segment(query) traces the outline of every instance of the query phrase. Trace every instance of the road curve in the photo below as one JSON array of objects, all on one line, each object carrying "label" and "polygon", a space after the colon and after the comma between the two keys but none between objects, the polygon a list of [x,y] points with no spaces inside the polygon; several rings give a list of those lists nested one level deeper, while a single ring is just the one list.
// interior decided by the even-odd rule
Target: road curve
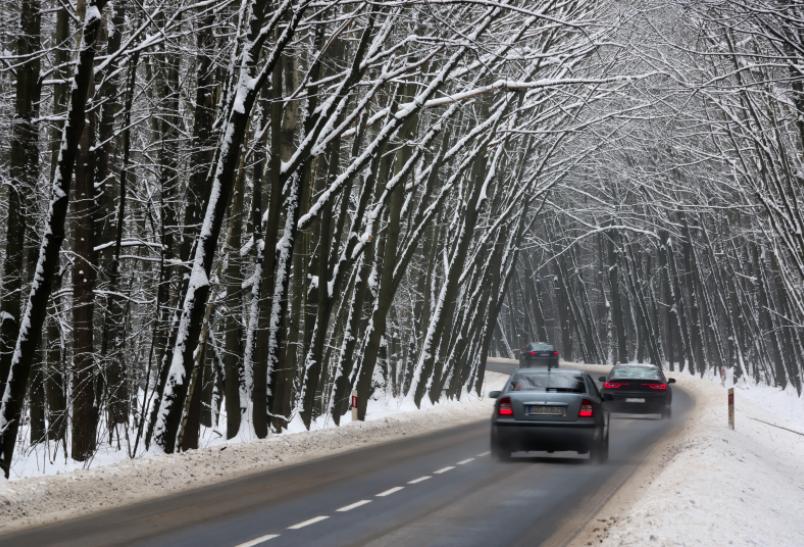
[{"label": "road curve", "polygon": [[[675,389],[673,420],[621,417],[612,420],[610,461],[605,465],[596,465],[573,453],[517,458],[511,463],[497,463],[488,454],[489,425],[484,421],[447,429],[443,431],[364,448],[207,487],[59,523],[0,536],[0,545],[29,546],[90,546],[129,545],[156,546],[274,546],[417,545],[437,546],[566,544],[640,463],[651,445],[687,416],[693,401],[682,389]],[[512,365],[489,363],[489,369],[507,373]]]}]

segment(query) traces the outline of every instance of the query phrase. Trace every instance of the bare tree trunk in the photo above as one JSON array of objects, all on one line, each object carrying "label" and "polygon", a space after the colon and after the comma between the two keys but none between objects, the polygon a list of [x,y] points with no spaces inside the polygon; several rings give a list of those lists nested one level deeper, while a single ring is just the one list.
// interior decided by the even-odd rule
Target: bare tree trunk
[{"label": "bare tree trunk", "polygon": [[[45,350],[46,358],[46,373],[45,384],[47,403],[48,429],[47,436],[50,441],[64,440],[67,422],[67,406],[65,385],[65,366],[62,352],[63,342],[58,319],[59,309],[59,303],[55,299],[51,303],[47,319],[46,346]],[[54,289],[58,289],[61,284],[61,274],[56,274],[54,281]]]},{"label": "bare tree trunk", "polygon": [[[130,147],[130,126],[134,79],[138,56],[130,60],[129,76],[125,82],[128,86],[125,107],[119,103],[119,78],[116,74],[117,62],[112,60],[109,67],[110,77],[103,80],[99,93],[103,101],[99,131],[99,145],[96,151],[95,184],[96,198],[99,209],[95,229],[95,240],[98,246],[104,246],[99,254],[100,280],[107,292],[104,298],[103,321],[101,328],[100,355],[102,360],[105,392],[102,401],[106,406],[110,435],[116,424],[127,424],[129,412],[129,394],[125,366],[125,334],[124,299],[119,295],[120,259],[127,187],[125,177]],[[107,46],[107,54],[112,55],[120,48],[127,5],[125,1],[116,3]],[[121,162],[117,139],[114,134],[116,119],[122,109],[124,113],[122,139],[123,154],[120,183],[114,191],[112,169]]]},{"label": "bare tree trunk", "polygon": [[94,155],[90,149],[94,144],[95,116],[90,115],[81,137],[77,160],[71,220],[72,242],[71,246],[75,256],[72,274],[73,295],[72,310],[73,325],[72,336],[72,414],[71,418],[72,434],[72,458],[77,461],[83,461],[91,457],[95,449],[97,421],[97,410],[95,398],[96,372],[93,319],[94,315],[94,292],[96,277],[96,259],[94,233],[95,210],[94,171]]},{"label": "bare tree trunk", "polygon": [[53,194],[47,216],[35,274],[16,344],[10,371],[0,409],[0,466],[8,478],[30,369],[40,340],[53,278],[58,267],[59,253],[64,236],[64,230],[71,183],[80,141],[85,125],[86,106],[93,73],[96,40],[101,22],[100,14],[107,0],[92,0],[84,21],[79,58],[75,73],[67,122],[64,129],[59,162],[53,184]]},{"label": "bare tree trunk", "polygon": [[606,241],[607,246],[609,287],[612,307],[612,318],[614,326],[615,340],[615,364],[620,363],[627,363],[628,357],[624,314],[622,302],[620,295],[619,262],[617,253],[614,233],[610,233]]},{"label": "bare tree trunk", "polygon": [[19,59],[27,59],[17,67],[15,110],[16,117],[10,142],[9,172],[12,182],[6,185],[8,190],[5,259],[3,267],[2,288],[0,295],[0,394],[4,391],[12,360],[15,343],[19,331],[23,284],[22,279],[25,266],[25,239],[28,229],[29,197],[34,195],[39,174],[39,163],[38,128],[33,119],[36,115],[40,93],[40,62],[39,57],[41,16],[40,11],[40,0],[20,0],[20,32],[17,39],[16,52]]},{"label": "bare tree trunk", "polygon": [[[446,327],[446,320],[454,308],[459,286],[459,280],[462,273],[478,216],[482,190],[485,177],[486,157],[484,153],[480,153],[474,160],[469,194],[465,202],[465,208],[462,225],[453,251],[450,257],[449,266],[436,310],[428,328],[428,332],[417,367],[420,371],[414,394],[414,401],[418,407],[429,387],[431,378],[434,385],[439,385],[441,372],[440,368],[443,364],[437,351]],[[430,391],[430,397],[435,403],[440,393],[440,389]]]},{"label": "bare tree trunk", "polygon": [[[364,347],[363,360],[357,382],[358,402],[358,415],[360,419],[365,419],[367,404],[373,390],[372,381],[382,338],[386,335],[387,316],[392,304],[396,290],[394,278],[398,255],[398,245],[401,229],[401,212],[404,201],[404,180],[399,180],[393,190],[390,197],[388,217],[381,246],[382,260],[378,293],[370,321],[369,337]],[[404,145],[397,155],[394,173],[398,176],[411,157],[411,150],[406,141],[412,137],[416,127],[418,116],[411,116],[400,129],[399,136]],[[387,175],[380,179],[380,188],[386,187]],[[407,98],[413,93],[409,86],[402,96]]]},{"label": "bare tree trunk", "polygon": [[[243,330],[241,325],[243,292],[241,288],[242,281],[240,251],[243,220],[245,166],[241,166],[241,172],[237,179],[229,215],[229,224],[226,238],[227,258],[225,278],[227,314],[224,321],[225,352],[223,356],[225,401],[227,417],[227,438],[235,437],[240,427],[242,408],[241,394],[244,380],[242,355],[243,345]],[[259,162],[254,170],[253,184],[258,190],[262,168]]]},{"label": "bare tree trunk", "polygon": [[[306,5],[296,8],[281,34],[268,62],[255,75],[255,65],[263,42],[269,34],[270,29],[263,28],[263,21],[267,6],[266,0],[253,0],[248,41],[242,54],[243,62],[235,93],[235,98],[228,113],[216,167],[212,174],[212,182],[203,225],[196,244],[192,271],[184,298],[166,385],[160,401],[154,436],[161,449],[169,453],[174,450],[189,380],[195,365],[194,354],[198,341],[210,288],[209,276],[217,247],[217,242],[224,216],[230,200],[251,110],[267,75],[272,70],[281,51],[288,43],[300,21]],[[285,2],[281,8],[283,12],[288,9],[289,2]],[[271,20],[277,26],[279,21],[277,17]]]},{"label": "bare tree trunk", "polygon": [[252,281],[259,290],[252,295],[253,305],[259,306],[257,315],[251,318],[258,324],[248,326],[254,331],[253,352],[253,360],[245,365],[252,368],[252,423],[258,438],[264,438],[268,432],[268,337],[271,303],[270,298],[273,287],[276,256],[274,252],[279,236],[280,219],[282,202],[282,183],[280,178],[281,158],[280,154],[282,133],[282,56],[273,69],[271,88],[271,97],[273,101],[270,108],[271,139],[270,154],[267,171],[270,191],[266,229],[258,251],[260,264]]}]

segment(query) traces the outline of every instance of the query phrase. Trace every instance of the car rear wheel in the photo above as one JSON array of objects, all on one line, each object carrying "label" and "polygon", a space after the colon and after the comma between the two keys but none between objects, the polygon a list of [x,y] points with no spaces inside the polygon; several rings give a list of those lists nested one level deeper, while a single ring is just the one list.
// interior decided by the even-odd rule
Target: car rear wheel
[{"label": "car rear wheel", "polygon": [[661,414],[662,418],[665,419],[670,419],[672,416],[672,408],[668,406],[664,408]]},{"label": "car rear wheel", "polygon": [[591,448],[590,459],[596,463],[600,464],[607,463],[609,456],[609,440],[607,435],[605,438],[599,441]]},{"label": "car rear wheel", "polygon": [[503,448],[498,446],[492,445],[491,450],[492,455],[497,461],[502,462],[507,462],[512,459],[511,455],[511,451],[503,449]]},{"label": "car rear wheel", "polygon": [[498,461],[505,462],[510,461],[511,457],[511,451],[501,445],[496,436],[492,430],[490,441],[490,450],[492,457]]}]

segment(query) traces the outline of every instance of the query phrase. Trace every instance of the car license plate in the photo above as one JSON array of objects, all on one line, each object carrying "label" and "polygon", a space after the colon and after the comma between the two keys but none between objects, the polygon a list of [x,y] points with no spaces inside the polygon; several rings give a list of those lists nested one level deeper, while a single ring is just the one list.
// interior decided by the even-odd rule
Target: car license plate
[{"label": "car license plate", "polygon": [[644,403],[646,402],[645,398],[626,398],[625,401],[627,403]]},{"label": "car license plate", "polygon": [[528,406],[528,415],[535,416],[533,415],[541,416],[545,415],[554,416],[558,416],[563,417],[565,414],[565,407],[556,406],[536,405],[534,406]]}]

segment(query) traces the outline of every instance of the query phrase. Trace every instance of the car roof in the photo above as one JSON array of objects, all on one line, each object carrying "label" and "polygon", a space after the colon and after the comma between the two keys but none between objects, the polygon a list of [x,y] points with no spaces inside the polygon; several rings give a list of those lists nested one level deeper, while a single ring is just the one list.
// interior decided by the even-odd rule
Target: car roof
[{"label": "car roof", "polygon": [[588,373],[579,369],[555,368],[550,369],[529,367],[527,368],[520,368],[513,372],[516,374],[541,375],[546,374],[572,376],[584,375]]},{"label": "car roof", "polygon": [[657,369],[661,368],[656,365],[652,364],[638,363],[627,363],[621,364],[614,365],[614,368],[636,368]]}]

